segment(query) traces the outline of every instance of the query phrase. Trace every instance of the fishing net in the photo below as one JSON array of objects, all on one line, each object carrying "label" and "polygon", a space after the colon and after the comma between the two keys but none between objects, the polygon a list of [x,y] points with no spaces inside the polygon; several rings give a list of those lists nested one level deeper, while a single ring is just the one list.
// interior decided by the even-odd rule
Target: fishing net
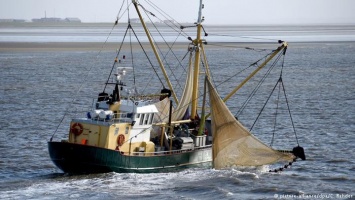
[{"label": "fishing net", "polygon": [[293,154],[280,152],[275,150],[263,143],[250,133],[232,114],[226,106],[211,83],[207,80],[211,110],[213,141],[213,165],[215,169],[226,168],[236,166],[258,166],[270,164],[282,161],[292,161],[294,158]]}]

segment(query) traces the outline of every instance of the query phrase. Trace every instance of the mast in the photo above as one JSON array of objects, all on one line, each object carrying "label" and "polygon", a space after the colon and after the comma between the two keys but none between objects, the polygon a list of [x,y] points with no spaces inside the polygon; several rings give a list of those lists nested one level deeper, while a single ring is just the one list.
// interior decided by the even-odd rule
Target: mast
[{"label": "mast", "polygon": [[169,79],[162,61],[161,60],[159,55],[157,51],[148,29],[138,8],[138,5],[137,0],[132,0],[132,4],[133,3],[138,15],[148,39],[151,46],[155,55],[161,69],[166,80],[170,90],[171,90],[173,97],[176,103],[177,105],[178,103],[178,99],[175,93],[171,83]]},{"label": "mast", "polygon": [[203,7],[202,0],[200,0],[199,10],[198,14],[197,29],[197,36],[195,40],[193,40],[193,44],[195,45],[195,52],[196,50],[195,57],[194,68],[193,87],[192,98],[191,111],[191,115],[190,117],[192,120],[195,119],[197,111],[198,97],[199,78],[200,52],[200,47],[202,44],[201,40],[202,20],[202,9]]}]

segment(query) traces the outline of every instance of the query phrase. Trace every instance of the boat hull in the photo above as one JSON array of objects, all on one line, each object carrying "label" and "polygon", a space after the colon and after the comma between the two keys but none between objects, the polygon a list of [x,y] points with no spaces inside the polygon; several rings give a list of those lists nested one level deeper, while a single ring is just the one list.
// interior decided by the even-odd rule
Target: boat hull
[{"label": "boat hull", "polygon": [[196,149],[192,151],[181,151],[177,153],[171,154],[143,155],[125,155],[118,151],[86,145],[76,144],[65,142],[48,142],[48,146],[50,157],[54,164],[64,172],[72,174],[95,173],[115,172],[122,173],[142,173],[165,172],[175,171],[191,167],[211,167],[212,156],[211,147],[207,147]]}]

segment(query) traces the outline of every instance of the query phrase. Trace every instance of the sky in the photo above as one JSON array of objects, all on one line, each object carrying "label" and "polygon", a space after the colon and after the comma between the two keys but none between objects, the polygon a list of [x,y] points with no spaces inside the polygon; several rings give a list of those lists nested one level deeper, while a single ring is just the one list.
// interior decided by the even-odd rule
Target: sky
[{"label": "sky", "polygon": [[[205,24],[232,24],[241,25],[286,24],[355,24],[355,0],[217,0],[204,0],[205,7],[203,11],[203,16],[205,16]],[[30,20],[33,18],[40,18],[45,16],[62,18],[71,17],[75,17],[79,18],[84,22],[114,22],[123,0],[0,0],[0,19],[21,19]],[[149,0],[171,16],[178,22],[195,22],[197,18],[197,11],[199,0]],[[141,4],[145,3],[145,0],[140,0]],[[131,13],[131,18],[136,17]]]}]

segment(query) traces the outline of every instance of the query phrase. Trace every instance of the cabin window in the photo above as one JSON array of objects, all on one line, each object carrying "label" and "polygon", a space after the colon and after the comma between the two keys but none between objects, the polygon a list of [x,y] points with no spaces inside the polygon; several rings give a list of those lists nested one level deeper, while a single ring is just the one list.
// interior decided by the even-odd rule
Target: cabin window
[{"label": "cabin window", "polygon": [[154,113],[152,113],[150,117],[149,125],[150,124],[154,123],[153,122],[154,117]]},{"label": "cabin window", "polygon": [[144,125],[147,125],[148,123],[148,121],[150,114],[147,114],[144,121]]},{"label": "cabin window", "polygon": [[140,114],[137,114],[136,118],[140,118]]},{"label": "cabin window", "polygon": [[143,121],[145,116],[145,114],[141,114],[140,121],[139,125],[143,125]]},{"label": "cabin window", "polygon": [[127,125],[125,129],[125,134],[128,134],[129,130],[129,127]]},{"label": "cabin window", "polygon": [[118,135],[119,131],[119,128],[116,128],[115,131],[114,135]]}]

